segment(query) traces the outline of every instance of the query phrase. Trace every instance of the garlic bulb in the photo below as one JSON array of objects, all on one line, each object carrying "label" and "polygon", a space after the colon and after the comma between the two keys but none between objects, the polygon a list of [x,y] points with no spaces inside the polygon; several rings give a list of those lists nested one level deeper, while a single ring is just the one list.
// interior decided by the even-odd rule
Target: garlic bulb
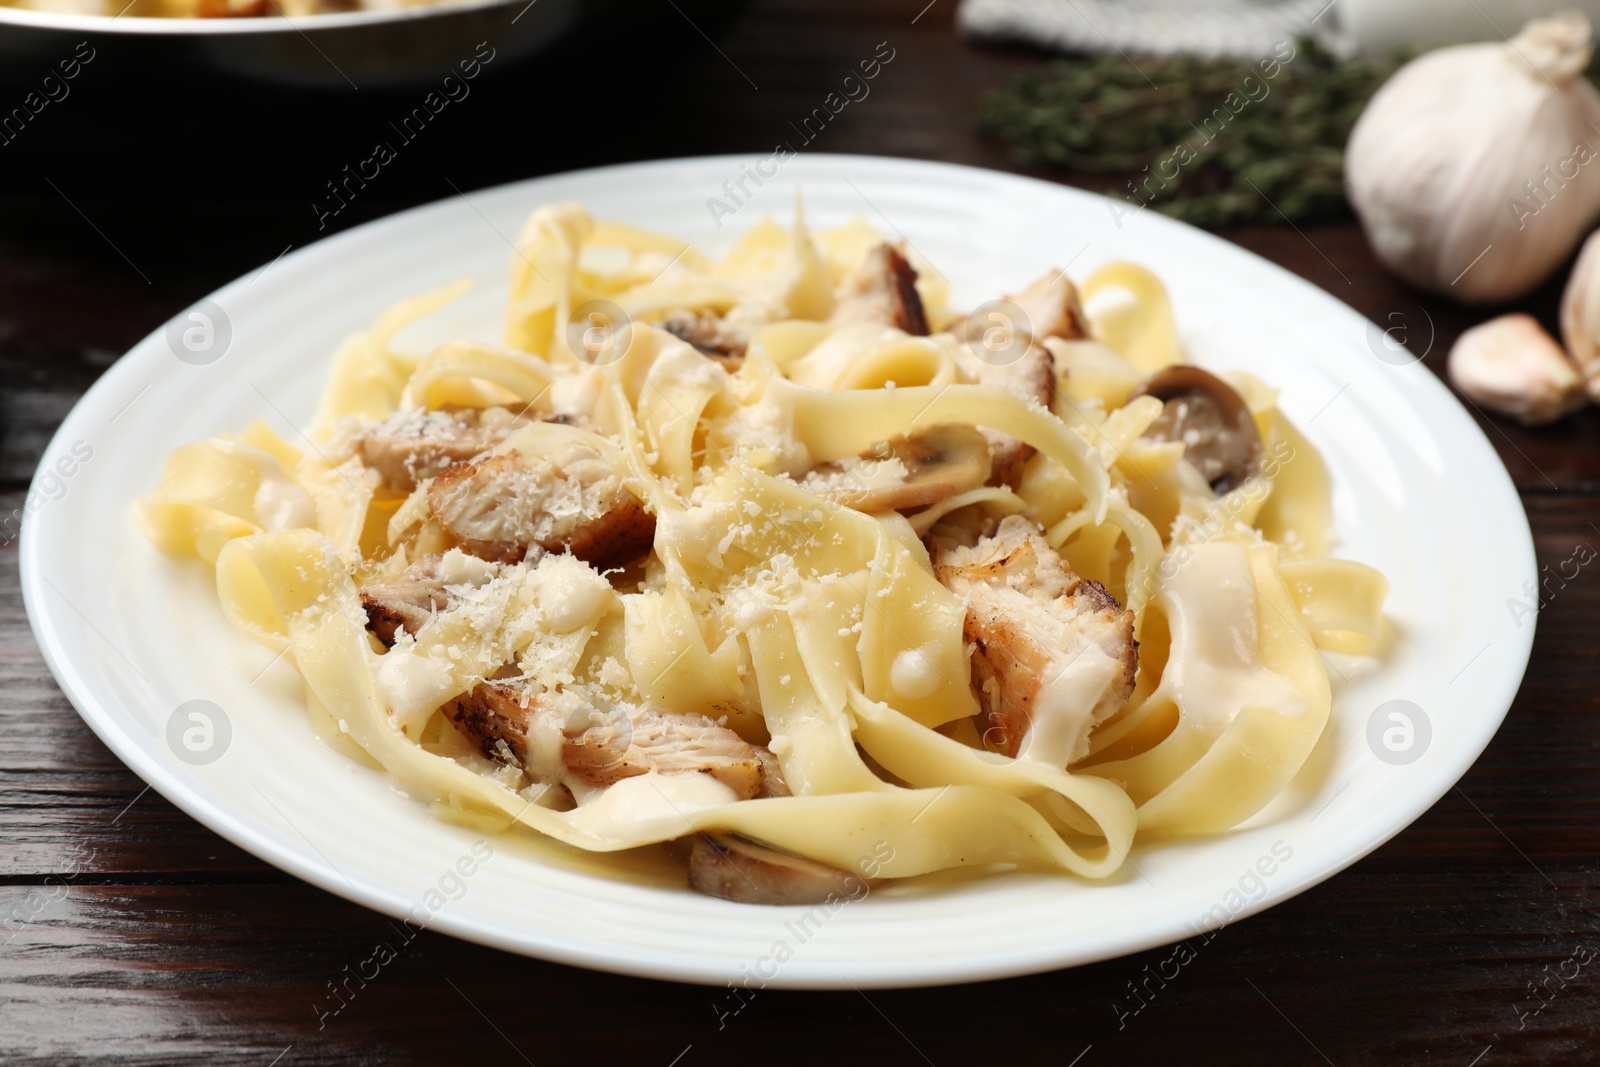
[{"label": "garlic bulb", "polygon": [[1450,351],[1447,369],[1451,380],[1461,392],[1483,406],[1513,417],[1526,424],[1535,425],[1551,422],[1587,403],[1582,379],[1564,351],[1532,317],[1520,313],[1501,316],[1464,332]]},{"label": "garlic bulb", "polygon": [[1583,373],[1588,394],[1593,399],[1600,400],[1600,231],[1588,238],[1573,268],[1562,297],[1560,312],[1560,323],[1562,339],[1568,353]]},{"label": "garlic bulb", "polygon": [[1589,21],[1580,13],[1531,20],[1511,42],[1454,46],[1427,53],[1403,67],[1375,94],[1352,132],[1344,161],[1347,192],[1379,260],[1413,284],[1471,304],[1511,299],[1535,288],[1563,261],[1600,211],[1600,94],[1581,76],[1593,50]]}]

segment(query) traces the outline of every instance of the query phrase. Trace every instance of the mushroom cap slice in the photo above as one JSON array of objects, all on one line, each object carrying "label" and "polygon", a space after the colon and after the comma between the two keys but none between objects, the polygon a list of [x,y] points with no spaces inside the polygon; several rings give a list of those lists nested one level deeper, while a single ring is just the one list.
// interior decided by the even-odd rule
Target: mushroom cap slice
[{"label": "mushroom cap slice", "polygon": [[694,839],[689,862],[689,886],[704,894],[739,903],[778,905],[801,905],[821,903],[831,898],[858,899],[865,894],[866,880],[856,874],[773,848],[735,833],[702,833]]},{"label": "mushroom cap slice", "polygon": [[1259,431],[1245,399],[1222,379],[1198,367],[1184,364],[1168,366],[1150,377],[1133,395],[1154,397],[1164,402],[1163,411],[1145,432],[1143,437],[1185,444],[1184,455],[1218,494],[1226,493],[1261,473],[1264,451]]},{"label": "mushroom cap slice", "polygon": [[985,484],[991,469],[990,443],[980,430],[963,424],[938,424],[909,435],[898,435],[880,443],[859,456],[820,465],[808,473],[802,483],[809,490],[845,506],[866,512],[909,509],[926,506]]},{"label": "mushroom cap slice", "polygon": [[722,315],[710,310],[677,309],[670,312],[657,324],[660,328],[694,347],[704,355],[716,359],[731,371],[742,365],[747,346],[747,339],[727,328]]}]

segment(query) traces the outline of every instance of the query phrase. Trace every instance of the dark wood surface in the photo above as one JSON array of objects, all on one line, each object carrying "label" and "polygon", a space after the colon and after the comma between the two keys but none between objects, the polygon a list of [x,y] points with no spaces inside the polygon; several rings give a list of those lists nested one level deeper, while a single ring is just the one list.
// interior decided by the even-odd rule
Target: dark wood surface
[{"label": "dark wood surface", "polygon": [[[21,1064],[736,1063],[760,1062],[1321,1063],[1527,1064],[1600,1062],[1600,905],[1595,898],[1600,732],[1595,692],[1600,583],[1587,569],[1551,599],[1539,625],[1532,666],[1504,728],[1456,790],[1376,854],[1313,890],[1221,932],[1134,1016],[1127,987],[1172,953],[1166,948],[1068,971],[957,988],[862,992],[764,992],[720,1026],[711,989],[600,974],[522,958],[424,932],[340,1015],[320,1027],[314,1008],[329,980],[393,934],[385,918],[296,881],[216,837],[150,791],[95,740],[52,681],[28,632],[11,545],[0,568],[0,917],[24,916],[0,937],[0,1062]],[[0,152],[0,418],[0,515],[18,507],[50,431],[119,353],[196,297],[318,234],[310,203],[402,93],[363,98],[263,93],[113,64],[86,72],[74,97]],[[889,154],[1017,169],[971,127],[978,96],[1037,56],[967,47],[953,33],[951,0],[849,4],[790,0],[702,14],[716,48],[681,13],[649,26],[642,67],[607,69],[608,25],[572,55],[484,78],[477,103],[435,142],[402,159],[336,221],[345,226],[460,189],[598,163],[716,151],[767,150],[883,40],[897,51],[866,100],[847,108],[811,149]],[[1402,326],[1436,372],[1457,333],[1483,316],[1411,293],[1377,267],[1352,221],[1249,229],[1226,236],[1313,281],[1374,319]],[[1600,545],[1600,414],[1591,409],[1555,428],[1533,431],[1478,415],[1523,494],[1542,564],[1566,560],[1579,544]],[[1553,326],[1554,285],[1522,304]],[[646,80],[646,94],[610,85]]]}]

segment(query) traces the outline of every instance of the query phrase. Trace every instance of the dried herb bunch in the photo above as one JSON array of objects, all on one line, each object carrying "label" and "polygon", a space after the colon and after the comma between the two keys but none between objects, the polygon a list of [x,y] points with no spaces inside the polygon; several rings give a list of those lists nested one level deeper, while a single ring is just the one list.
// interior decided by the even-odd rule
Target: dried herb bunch
[{"label": "dried herb bunch", "polygon": [[1368,98],[1397,66],[1402,57],[1380,64],[1338,58],[1308,39],[1282,43],[1274,55],[1257,61],[1179,57],[1128,60],[1118,55],[1057,61],[986,95],[979,115],[979,128],[1010,143],[1018,161],[1095,175],[1116,175],[1102,190],[1127,201],[1132,211],[1144,204],[1194,224],[1214,228],[1253,222],[1302,221],[1347,212],[1342,183],[1343,147]]}]

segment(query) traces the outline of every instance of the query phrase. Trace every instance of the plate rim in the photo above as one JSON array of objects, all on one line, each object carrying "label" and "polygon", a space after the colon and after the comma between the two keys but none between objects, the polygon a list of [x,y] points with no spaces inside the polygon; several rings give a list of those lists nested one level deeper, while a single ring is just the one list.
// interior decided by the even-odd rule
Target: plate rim
[{"label": "plate rim", "polygon": [[[1172,942],[1192,933],[1232,924],[1309,890],[1357,863],[1417,821],[1470,771],[1502,725],[1526,674],[1537,625],[1536,614],[1517,634],[1508,662],[1521,665],[1498,676],[1492,703],[1499,711],[1480,720],[1482,736],[1470,744],[1471,759],[1414,793],[1403,819],[1309,871],[1302,867],[1214,928],[1156,917],[1136,936],[1119,938],[1110,950],[1075,954],[1057,946],[987,954],[983,959],[945,958],[914,971],[891,962],[863,970],[844,963],[789,967],[763,986],[818,989],[895,988],[953,984],[1032,974],[1125,956]],[[396,919],[404,912],[378,885],[346,883],[340,875],[256,832],[230,809],[209,802],[191,782],[151,760],[91,692],[52,628],[37,544],[36,523],[24,522],[18,545],[19,580],[31,631],[49,670],[78,714],[117,758],[186,814],[247,852],[330,893]],[[510,942],[445,909],[433,917],[428,928],[485,946],[566,964],[634,976],[715,986],[726,983],[730,970],[720,962],[628,955],[609,944],[532,943],[526,934]],[[1500,516],[1520,556],[1513,568],[1536,574],[1536,550],[1520,493],[1489,438],[1432,371],[1424,369],[1399,388],[1420,390],[1432,405],[1443,405],[1494,461],[1490,473],[1516,510]],[[905,179],[930,170],[989,181],[1022,183],[1058,195],[1108,203],[1110,198],[1037,178],[968,165],[885,156],[807,152],[801,157],[819,168],[872,167],[903,170]],[[554,173],[473,190],[475,196],[511,195],[546,181],[714,167],[734,167],[766,158],[757,152],[630,162]],[[333,255],[381,230],[403,229],[434,213],[449,213],[458,197],[445,197],[368,221],[288,254],[290,264]],[[52,437],[26,493],[31,497],[43,472],[79,422],[110,403],[117,384],[136,373],[133,362],[120,358],[74,404]],[[1370,321],[1333,294],[1248,249],[1174,219],[1153,215],[1152,222],[1226,245],[1308,296],[1375,330]],[[201,298],[219,302],[257,276],[258,266]],[[161,339],[165,322],[128,349],[132,352]]]}]

